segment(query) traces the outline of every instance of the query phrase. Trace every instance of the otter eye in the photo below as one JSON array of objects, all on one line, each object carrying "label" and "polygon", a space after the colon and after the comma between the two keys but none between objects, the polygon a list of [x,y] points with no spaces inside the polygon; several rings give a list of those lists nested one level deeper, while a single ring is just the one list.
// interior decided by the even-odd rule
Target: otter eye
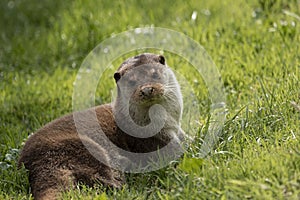
[{"label": "otter eye", "polygon": [[116,82],[121,78],[121,76],[119,72],[115,72],[117,73],[114,73],[114,78]]},{"label": "otter eye", "polygon": [[158,79],[159,77],[159,76],[158,72],[154,72],[152,75],[153,80],[154,79]]},{"label": "otter eye", "polygon": [[130,86],[135,86],[136,82],[135,80],[129,80],[128,82]]},{"label": "otter eye", "polygon": [[165,64],[165,60],[164,56],[160,55],[159,58],[159,63],[163,64],[164,66]]}]

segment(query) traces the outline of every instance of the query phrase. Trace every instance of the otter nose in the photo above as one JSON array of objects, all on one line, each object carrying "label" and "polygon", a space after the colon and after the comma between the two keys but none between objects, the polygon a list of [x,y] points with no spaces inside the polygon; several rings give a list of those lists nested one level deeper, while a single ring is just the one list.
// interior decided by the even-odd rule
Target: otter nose
[{"label": "otter nose", "polygon": [[141,94],[146,97],[147,97],[151,96],[154,90],[154,88],[152,87],[144,87],[143,89],[142,87]]}]

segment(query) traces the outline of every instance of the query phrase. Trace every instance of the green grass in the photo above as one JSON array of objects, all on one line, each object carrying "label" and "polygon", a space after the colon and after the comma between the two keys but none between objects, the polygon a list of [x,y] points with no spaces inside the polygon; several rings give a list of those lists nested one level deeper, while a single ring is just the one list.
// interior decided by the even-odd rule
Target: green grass
[{"label": "green grass", "polygon": [[[215,62],[222,76],[227,96],[227,104],[228,114],[222,137],[214,152],[204,159],[197,158],[201,141],[206,133],[209,101],[201,80],[195,82],[187,69],[188,63],[184,63],[176,55],[166,52],[167,62],[186,75],[198,98],[200,114],[198,121],[193,128],[199,130],[197,138],[183,158],[163,169],[149,173],[128,175],[125,187],[121,190],[106,190],[98,186],[91,188],[84,187],[63,194],[63,199],[241,199],[300,199],[300,109],[300,2],[296,0],[287,1],[281,0],[213,1],[191,1],[185,2],[169,0],[165,1],[104,1],[10,0],[2,0],[0,4],[0,199],[29,199],[30,195],[27,174],[24,169],[17,170],[16,163],[18,152],[28,135],[50,121],[72,111],[72,100],[73,84],[77,72],[85,56],[99,43],[110,36],[132,28],[152,25],[171,29],[185,33],[203,46]],[[114,87],[111,70],[97,91],[96,103],[110,102],[110,89]],[[197,12],[196,20],[190,19],[193,11]],[[112,63],[117,67],[121,60]]]}]

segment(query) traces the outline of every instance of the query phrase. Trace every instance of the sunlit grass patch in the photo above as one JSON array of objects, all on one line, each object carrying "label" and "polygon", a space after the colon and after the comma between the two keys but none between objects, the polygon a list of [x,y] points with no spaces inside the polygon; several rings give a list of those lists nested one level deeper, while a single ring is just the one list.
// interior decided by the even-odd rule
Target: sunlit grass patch
[{"label": "sunlit grass patch", "polygon": [[[91,188],[84,186],[62,194],[63,199],[224,199],[299,199],[300,189],[300,130],[299,126],[300,114],[300,71],[300,8],[298,0],[240,1],[189,1],[185,3],[178,1],[86,1],[37,1],[5,0],[0,2],[0,168],[0,199],[30,199],[30,190],[26,170],[16,166],[19,151],[27,137],[48,122],[72,111],[73,84],[78,70],[85,56],[98,44],[106,38],[135,27],[153,26],[169,28],[183,33],[200,43],[210,55],[220,72],[226,94],[227,116],[221,138],[209,156],[203,159],[198,157],[201,144],[207,131],[209,119],[209,95],[202,77],[196,76],[187,62],[171,52],[164,52],[168,63],[179,75],[183,75],[188,84],[181,87],[192,89],[197,102],[200,115],[192,124],[197,136],[183,157],[161,170],[144,174],[127,174],[127,183],[122,190],[105,189],[98,185]],[[111,91],[115,86],[113,79],[113,72],[126,56],[134,55],[135,51],[129,53],[112,62],[113,66],[105,72],[103,78],[99,82],[95,99],[96,104],[111,102]],[[192,101],[186,109],[186,115],[193,113]],[[187,91],[184,95],[187,100],[192,99]],[[148,49],[148,51],[159,53],[158,49]],[[183,122],[187,128],[189,120]]]}]

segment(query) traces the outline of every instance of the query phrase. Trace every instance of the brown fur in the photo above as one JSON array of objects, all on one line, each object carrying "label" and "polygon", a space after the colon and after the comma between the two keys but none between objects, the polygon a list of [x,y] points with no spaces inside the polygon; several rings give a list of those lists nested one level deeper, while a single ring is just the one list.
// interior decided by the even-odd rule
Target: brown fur
[{"label": "brown fur", "polygon": [[[57,199],[60,192],[74,187],[79,182],[92,186],[97,182],[101,182],[105,186],[120,188],[125,182],[124,177],[122,173],[105,165],[98,160],[88,151],[83,143],[87,143],[97,149],[96,153],[109,163],[111,158],[106,149],[97,144],[97,142],[87,137],[83,137],[79,138],[75,125],[73,115],[71,114],[58,119],[43,127],[34,134],[30,136],[22,150],[19,161],[19,165],[23,164],[29,171],[29,180],[34,198],[38,200],[49,199]],[[147,152],[154,151],[168,143],[170,138],[162,132],[160,137],[138,138],[123,133],[117,126],[114,117],[112,108],[115,104],[106,104],[80,112],[87,115],[94,109],[96,113],[98,121],[105,135],[115,144],[125,150],[133,152]],[[144,64],[159,63],[164,65],[164,57],[152,54],[144,54],[129,59],[122,64],[115,76],[116,81],[121,76],[125,74],[127,70],[130,70],[137,66]],[[83,118],[81,122],[87,127],[94,126],[90,123],[89,118]],[[95,127],[91,127],[95,134],[102,134]],[[153,93],[162,93],[159,89]]]}]

